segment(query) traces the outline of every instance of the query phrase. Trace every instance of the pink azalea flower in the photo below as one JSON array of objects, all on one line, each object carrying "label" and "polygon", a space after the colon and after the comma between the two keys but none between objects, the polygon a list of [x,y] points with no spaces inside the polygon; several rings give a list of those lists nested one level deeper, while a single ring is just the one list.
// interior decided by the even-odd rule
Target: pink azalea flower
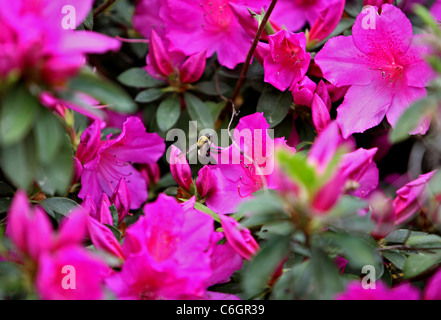
[{"label": "pink azalea flower", "polygon": [[36,289],[41,299],[48,300],[95,300],[103,298],[104,278],[109,275],[110,268],[99,259],[86,250],[79,246],[66,246],[52,253],[45,252],[40,259],[39,266],[36,278]]},{"label": "pink azalea flower", "polygon": [[[257,113],[241,118],[237,126],[234,130],[233,136],[238,146],[232,145],[220,154],[217,165],[210,166],[212,183],[206,199],[207,206],[217,213],[230,213],[235,212],[237,205],[246,199],[250,199],[253,197],[252,193],[264,187],[265,180],[269,189],[277,189],[278,185],[276,179],[277,168],[275,168],[274,150],[276,147],[289,148],[283,138],[277,138],[273,140],[268,133],[269,126],[262,113]],[[242,156],[241,149],[247,157]],[[225,201],[226,197],[230,201]]]},{"label": "pink azalea flower", "polygon": [[115,191],[120,180],[124,179],[131,198],[130,209],[137,209],[147,200],[147,186],[146,182],[139,172],[133,167],[132,163],[140,163],[145,164],[154,163],[163,155],[165,148],[165,142],[155,133],[147,133],[145,128],[140,119],[136,117],[129,117],[124,124],[122,131],[116,138],[112,139],[110,134],[105,141],[100,141],[101,133],[101,123],[96,121],[83,132],[76,156],[83,164],[83,170],[81,176],[81,189],[78,196],[82,199],[89,193],[95,203],[99,202],[102,193],[106,193],[110,198]]},{"label": "pink azalea flower", "polygon": [[359,281],[353,281],[348,284],[345,292],[339,294],[334,298],[337,300],[419,300],[420,294],[419,290],[409,284],[405,284],[395,287],[391,289],[386,286],[383,282],[377,281],[375,289],[364,289]]},{"label": "pink azalea flower", "polygon": [[[393,5],[385,4],[382,8],[382,14],[374,13],[375,19],[371,24],[375,23],[375,28],[371,25],[367,26],[368,15],[372,15],[370,10],[363,11],[357,18],[352,30],[353,36],[340,36],[329,40],[324,47],[315,57],[315,61],[323,71],[324,77],[336,86],[351,86],[346,94],[344,102],[338,109],[337,121],[343,132],[343,136],[347,137],[356,132],[362,132],[379,124],[386,115],[388,121],[393,127],[403,112],[409,107],[412,102],[426,95],[425,87],[433,77],[434,73],[430,67],[424,60],[424,55],[429,51],[418,42],[419,37],[413,35],[412,25],[403,12]],[[418,129],[418,133],[424,133],[429,129],[427,125]]]},{"label": "pink azalea flower", "polygon": [[[102,299],[103,279],[111,272],[107,265],[100,259],[83,248],[83,242],[85,238],[88,218],[86,214],[80,210],[73,212],[63,220],[58,231],[54,232],[50,221],[45,212],[38,206],[31,208],[26,195],[23,191],[19,190],[14,198],[8,214],[8,221],[6,233],[18,250],[18,253],[26,268],[31,268],[36,274],[35,283],[38,295],[43,299]],[[74,272],[69,277],[70,281],[64,283],[67,265],[69,273]]]},{"label": "pink azalea flower", "polygon": [[399,224],[404,222],[414,215],[422,206],[426,200],[427,195],[426,190],[428,184],[431,178],[435,175],[436,171],[434,171],[421,175],[415,180],[411,181],[397,191],[397,196],[394,201],[395,213],[395,223]]},{"label": "pink azalea flower", "polygon": [[271,84],[278,89],[282,91],[292,87],[304,77],[308,69],[310,61],[310,54],[306,52],[306,38],[304,33],[290,33],[284,29],[274,34],[269,36],[269,53],[264,57],[263,64],[265,72],[265,81]]},{"label": "pink azalea flower", "polygon": [[[70,30],[79,26],[92,8],[93,0],[59,1],[44,0],[40,1],[25,0],[10,2],[3,2],[0,14],[0,78],[6,78],[11,71],[18,71],[20,75],[36,82],[42,81],[50,85],[63,83],[70,77],[76,74],[79,68],[85,64],[86,53],[103,53],[109,50],[117,50],[121,47],[119,41],[95,32]],[[74,25],[66,25],[65,19],[68,13],[62,10],[66,5],[74,6],[75,14]]]},{"label": "pink azalea flower", "polygon": [[196,1],[174,0],[166,0],[161,9],[161,16],[165,22],[166,30],[165,34],[170,43],[170,50],[183,52],[186,55],[191,55],[206,50],[206,58],[210,57],[216,53],[220,64],[228,68],[233,68],[238,64],[244,62],[253,38],[241,26],[229,5],[230,3],[237,4],[246,5],[256,12],[260,12],[261,5],[266,3],[266,1],[256,0],[206,0]]},{"label": "pink azalea flower", "polygon": [[[161,194],[155,202],[145,205],[144,209],[145,215],[128,228],[123,246],[123,251],[126,258],[121,271],[107,278],[106,283],[120,299],[180,299],[186,296],[205,296],[205,284],[212,274],[211,267],[211,248],[214,227],[212,218],[192,209],[185,210],[183,205],[178,204],[174,198]],[[194,199],[185,204],[187,209],[194,207]]]}]

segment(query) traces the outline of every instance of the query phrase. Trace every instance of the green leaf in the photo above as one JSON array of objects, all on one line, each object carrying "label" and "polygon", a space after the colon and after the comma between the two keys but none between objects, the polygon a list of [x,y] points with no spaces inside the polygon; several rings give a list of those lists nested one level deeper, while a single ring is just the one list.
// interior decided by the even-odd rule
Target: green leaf
[{"label": "green leaf", "polygon": [[439,28],[439,25],[436,20],[427,8],[419,4],[415,4],[413,8],[415,14],[420,17],[423,22],[430,27],[437,37],[441,37],[441,32]]},{"label": "green leaf", "polygon": [[26,290],[25,285],[24,276],[19,264],[7,261],[0,261],[0,299],[5,300],[19,299],[18,300],[26,299],[25,290]]},{"label": "green leaf", "polygon": [[93,15],[93,11],[92,9],[86,17],[82,24],[84,25],[85,29],[89,30],[93,30],[94,22]]},{"label": "green leaf", "polygon": [[161,131],[166,131],[170,129],[175,125],[179,118],[181,114],[181,104],[179,99],[176,95],[172,97],[168,98],[161,102],[157,110],[156,115],[156,120],[159,127]]},{"label": "green leaf", "polygon": [[409,256],[405,263],[403,270],[405,279],[416,277],[437,264],[441,263],[441,252],[438,252],[434,254],[424,253],[416,254]]},{"label": "green leaf", "polygon": [[17,86],[7,93],[0,110],[0,145],[8,145],[16,143],[24,139],[31,129],[33,124],[40,109],[40,104],[37,99],[30,94],[24,86]]},{"label": "green leaf", "polygon": [[297,182],[301,184],[307,191],[312,192],[317,185],[318,182],[314,167],[313,167],[308,164],[306,156],[302,153],[298,152],[293,155],[285,150],[281,150],[277,152],[277,159],[283,170],[293,179]]},{"label": "green leaf", "polygon": [[407,259],[407,257],[403,254],[398,252],[392,251],[383,251],[382,254],[384,258],[388,260],[398,268],[401,270],[405,269],[404,268],[405,263]]},{"label": "green leaf", "polygon": [[265,288],[276,270],[289,253],[289,248],[290,238],[288,237],[279,236],[272,239],[255,255],[243,274],[243,287],[246,294],[252,296],[261,293]]},{"label": "green leaf", "polygon": [[41,163],[36,175],[37,182],[44,192],[52,195],[57,194],[63,195],[67,192],[72,180],[73,171],[72,158],[72,153],[70,141],[67,134],[60,134],[62,141],[60,147],[57,151],[57,155],[56,160],[49,163]]},{"label": "green leaf", "polygon": [[106,226],[111,230],[117,240],[120,241],[121,239],[122,234],[120,230],[113,226],[107,224],[103,224]]},{"label": "green leaf", "polygon": [[192,94],[187,92],[184,96],[184,100],[189,114],[192,120],[197,121],[198,127],[200,130],[214,128],[214,121],[211,113],[205,103],[198,98]]},{"label": "green leaf", "polygon": [[132,68],[125,71],[118,76],[118,81],[125,85],[130,87],[145,88],[164,86],[166,83],[163,81],[156,79],[152,77],[147,73],[145,69],[141,68]]},{"label": "green leaf", "polygon": [[403,141],[409,137],[409,132],[417,128],[423,119],[428,116],[432,113],[436,111],[438,107],[438,103],[434,97],[430,96],[426,98],[418,101],[411,105],[402,115],[391,132],[389,138],[392,143],[397,143]]},{"label": "green leaf", "polygon": [[12,199],[10,198],[0,198],[0,214],[3,213],[7,212],[9,208],[10,204],[12,201]]},{"label": "green leaf", "polygon": [[219,116],[225,106],[226,102],[225,101],[221,101],[217,103],[211,101],[207,101],[206,104],[206,105],[210,111],[213,119],[218,119]]},{"label": "green leaf", "polygon": [[251,200],[247,201],[243,203],[239,206],[238,211],[241,212],[249,213],[249,217],[244,220],[243,225],[248,228],[262,225],[262,224],[284,220],[289,219],[288,215],[284,211],[284,202],[279,196],[271,194],[263,194]]},{"label": "green leaf", "polygon": [[407,229],[397,229],[399,230],[395,230],[388,235],[383,241],[387,244],[404,244],[405,241],[411,237],[427,235],[427,233],[414,231],[411,231]]},{"label": "green leaf", "polygon": [[196,90],[207,95],[215,96],[219,96],[219,93],[223,95],[230,91],[231,89],[226,83],[220,82],[218,83],[219,89],[219,91],[217,90],[215,81],[203,81],[205,82],[200,82],[195,85],[195,90]]},{"label": "green leaf", "polygon": [[311,285],[312,289],[312,293],[316,299],[333,299],[335,295],[339,292],[343,291],[344,287],[344,280],[338,271],[334,262],[322,249],[317,247],[313,247],[311,251],[311,265],[312,273],[311,277],[312,283]]},{"label": "green leaf", "polygon": [[62,126],[56,117],[52,113],[47,110],[42,110],[39,114],[37,120],[35,124],[34,130],[39,161],[43,164],[50,164],[57,155],[64,136],[64,130]]},{"label": "green leaf", "polygon": [[0,197],[4,197],[13,196],[15,192],[13,188],[6,183],[2,181],[0,181]]},{"label": "green leaf", "polygon": [[114,228],[118,228],[119,218],[118,212],[116,207],[115,204],[112,204],[109,208],[110,212],[112,216],[113,226]]},{"label": "green leaf", "polygon": [[433,234],[429,234],[425,235],[420,235],[412,236],[406,241],[406,245],[415,248],[441,248],[441,237],[437,235]]},{"label": "green leaf", "polygon": [[348,261],[348,263],[353,269],[361,271],[362,267],[366,265],[371,265],[375,267],[377,271],[381,270],[380,263],[381,265],[381,260],[375,249],[362,240],[359,236],[343,233],[337,233],[327,232],[323,234],[323,238],[327,239],[334,246],[335,246],[341,250],[340,254],[344,256]]},{"label": "green leaf", "polygon": [[[195,209],[210,216],[216,221],[220,223],[221,223],[220,219],[217,213],[216,213],[204,205],[200,203],[196,202],[194,206],[194,210]],[[188,199],[180,199],[178,200],[184,201],[188,201]]]},{"label": "green leaf", "polygon": [[53,198],[48,198],[39,202],[39,205],[42,206],[47,213],[58,221],[63,217],[67,217],[73,210],[80,207],[76,202],[68,198],[58,197],[51,197]]},{"label": "green leaf", "polygon": [[106,105],[111,109],[119,112],[128,113],[133,113],[136,109],[136,105],[132,99],[123,89],[111,82],[102,78],[97,75],[87,71],[84,71],[70,81],[68,86],[71,90],[83,92],[97,99],[102,103]]},{"label": "green leaf", "polygon": [[293,101],[292,95],[289,91],[285,92],[280,91],[271,86],[266,86],[262,94],[259,99],[257,107],[257,112],[263,112],[264,116],[268,122],[271,128],[273,128],[283,121],[290,109],[291,105]]},{"label": "green leaf", "polygon": [[37,168],[36,147],[32,136],[28,135],[24,140],[12,145],[7,146],[3,145],[0,152],[1,167],[6,177],[17,187],[25,190],[29,188],[33,180]]},{"label": "green leaf", "polygon": [[135,101],[141,103],[147,103],[152,102],[157,100],[161,97],[163,96],[164,92],[163,90],[156,88],[151,88],[140,92],[135,98]]}]

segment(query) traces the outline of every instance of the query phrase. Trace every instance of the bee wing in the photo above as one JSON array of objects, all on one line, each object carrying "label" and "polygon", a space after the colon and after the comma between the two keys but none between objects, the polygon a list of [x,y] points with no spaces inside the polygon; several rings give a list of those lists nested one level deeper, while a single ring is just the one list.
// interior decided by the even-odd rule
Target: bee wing
[{"label": "bee wing", "polygon": [[188,148],[186,152],[186,154],[188,154],[197,148],[197,144],[194,144]]}]

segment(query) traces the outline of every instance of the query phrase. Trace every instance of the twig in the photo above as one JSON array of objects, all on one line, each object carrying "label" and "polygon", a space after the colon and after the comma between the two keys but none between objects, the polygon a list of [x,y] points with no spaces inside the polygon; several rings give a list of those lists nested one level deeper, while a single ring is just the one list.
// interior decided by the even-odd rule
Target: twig
[{"label": "twig", "polygon": [[234,106],[233,102],[237,97],[243,84],[245,81],[249,66],[252,58],[259,42],[262,34],[268,21],[271,14],[272,13],[277,2],[277,0],[272,0],[271,3],[260,24],[250,49],[248,52],[246,59],[242,68],[240,76],[233,92],[233,94],[225,106],[222,112],[222,116],[225,117],[226,113],[231,106]]},{"label": "twig", "polygon": [[423,248],[416,248],[404,245],[397,245],[393,246],[390,246],[376,249],[379,251],[399,250],[408,251],[419,251],[431,253],[434,253],[433,249],[434,250],[441,250],[441,247]]},{"label": "twig", "polygon": [[95,18],[109,7],[114,3],[117,1],[115,0],[108,0],[95,9],[93,13],[93,17]]}]

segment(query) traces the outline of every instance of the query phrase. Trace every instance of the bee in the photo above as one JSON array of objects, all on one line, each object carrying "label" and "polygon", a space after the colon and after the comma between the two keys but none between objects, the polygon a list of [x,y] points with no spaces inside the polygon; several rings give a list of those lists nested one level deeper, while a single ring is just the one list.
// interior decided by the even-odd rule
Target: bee
[{"label": "bee", "polygon": [[[210,150],[213,142],[213,138],[212,134],[206,134],[208,135],[203,135],[198,139],[197,143],[194,144],[189,147],[185,153],[185,154],[189,154],[190,153],[197,148],[198,150],[198,154],[201,156],[208,157],[206,158],[210,157]],[[180,155],[185,152],[181,152],[178,156],[180,156]]]}]

